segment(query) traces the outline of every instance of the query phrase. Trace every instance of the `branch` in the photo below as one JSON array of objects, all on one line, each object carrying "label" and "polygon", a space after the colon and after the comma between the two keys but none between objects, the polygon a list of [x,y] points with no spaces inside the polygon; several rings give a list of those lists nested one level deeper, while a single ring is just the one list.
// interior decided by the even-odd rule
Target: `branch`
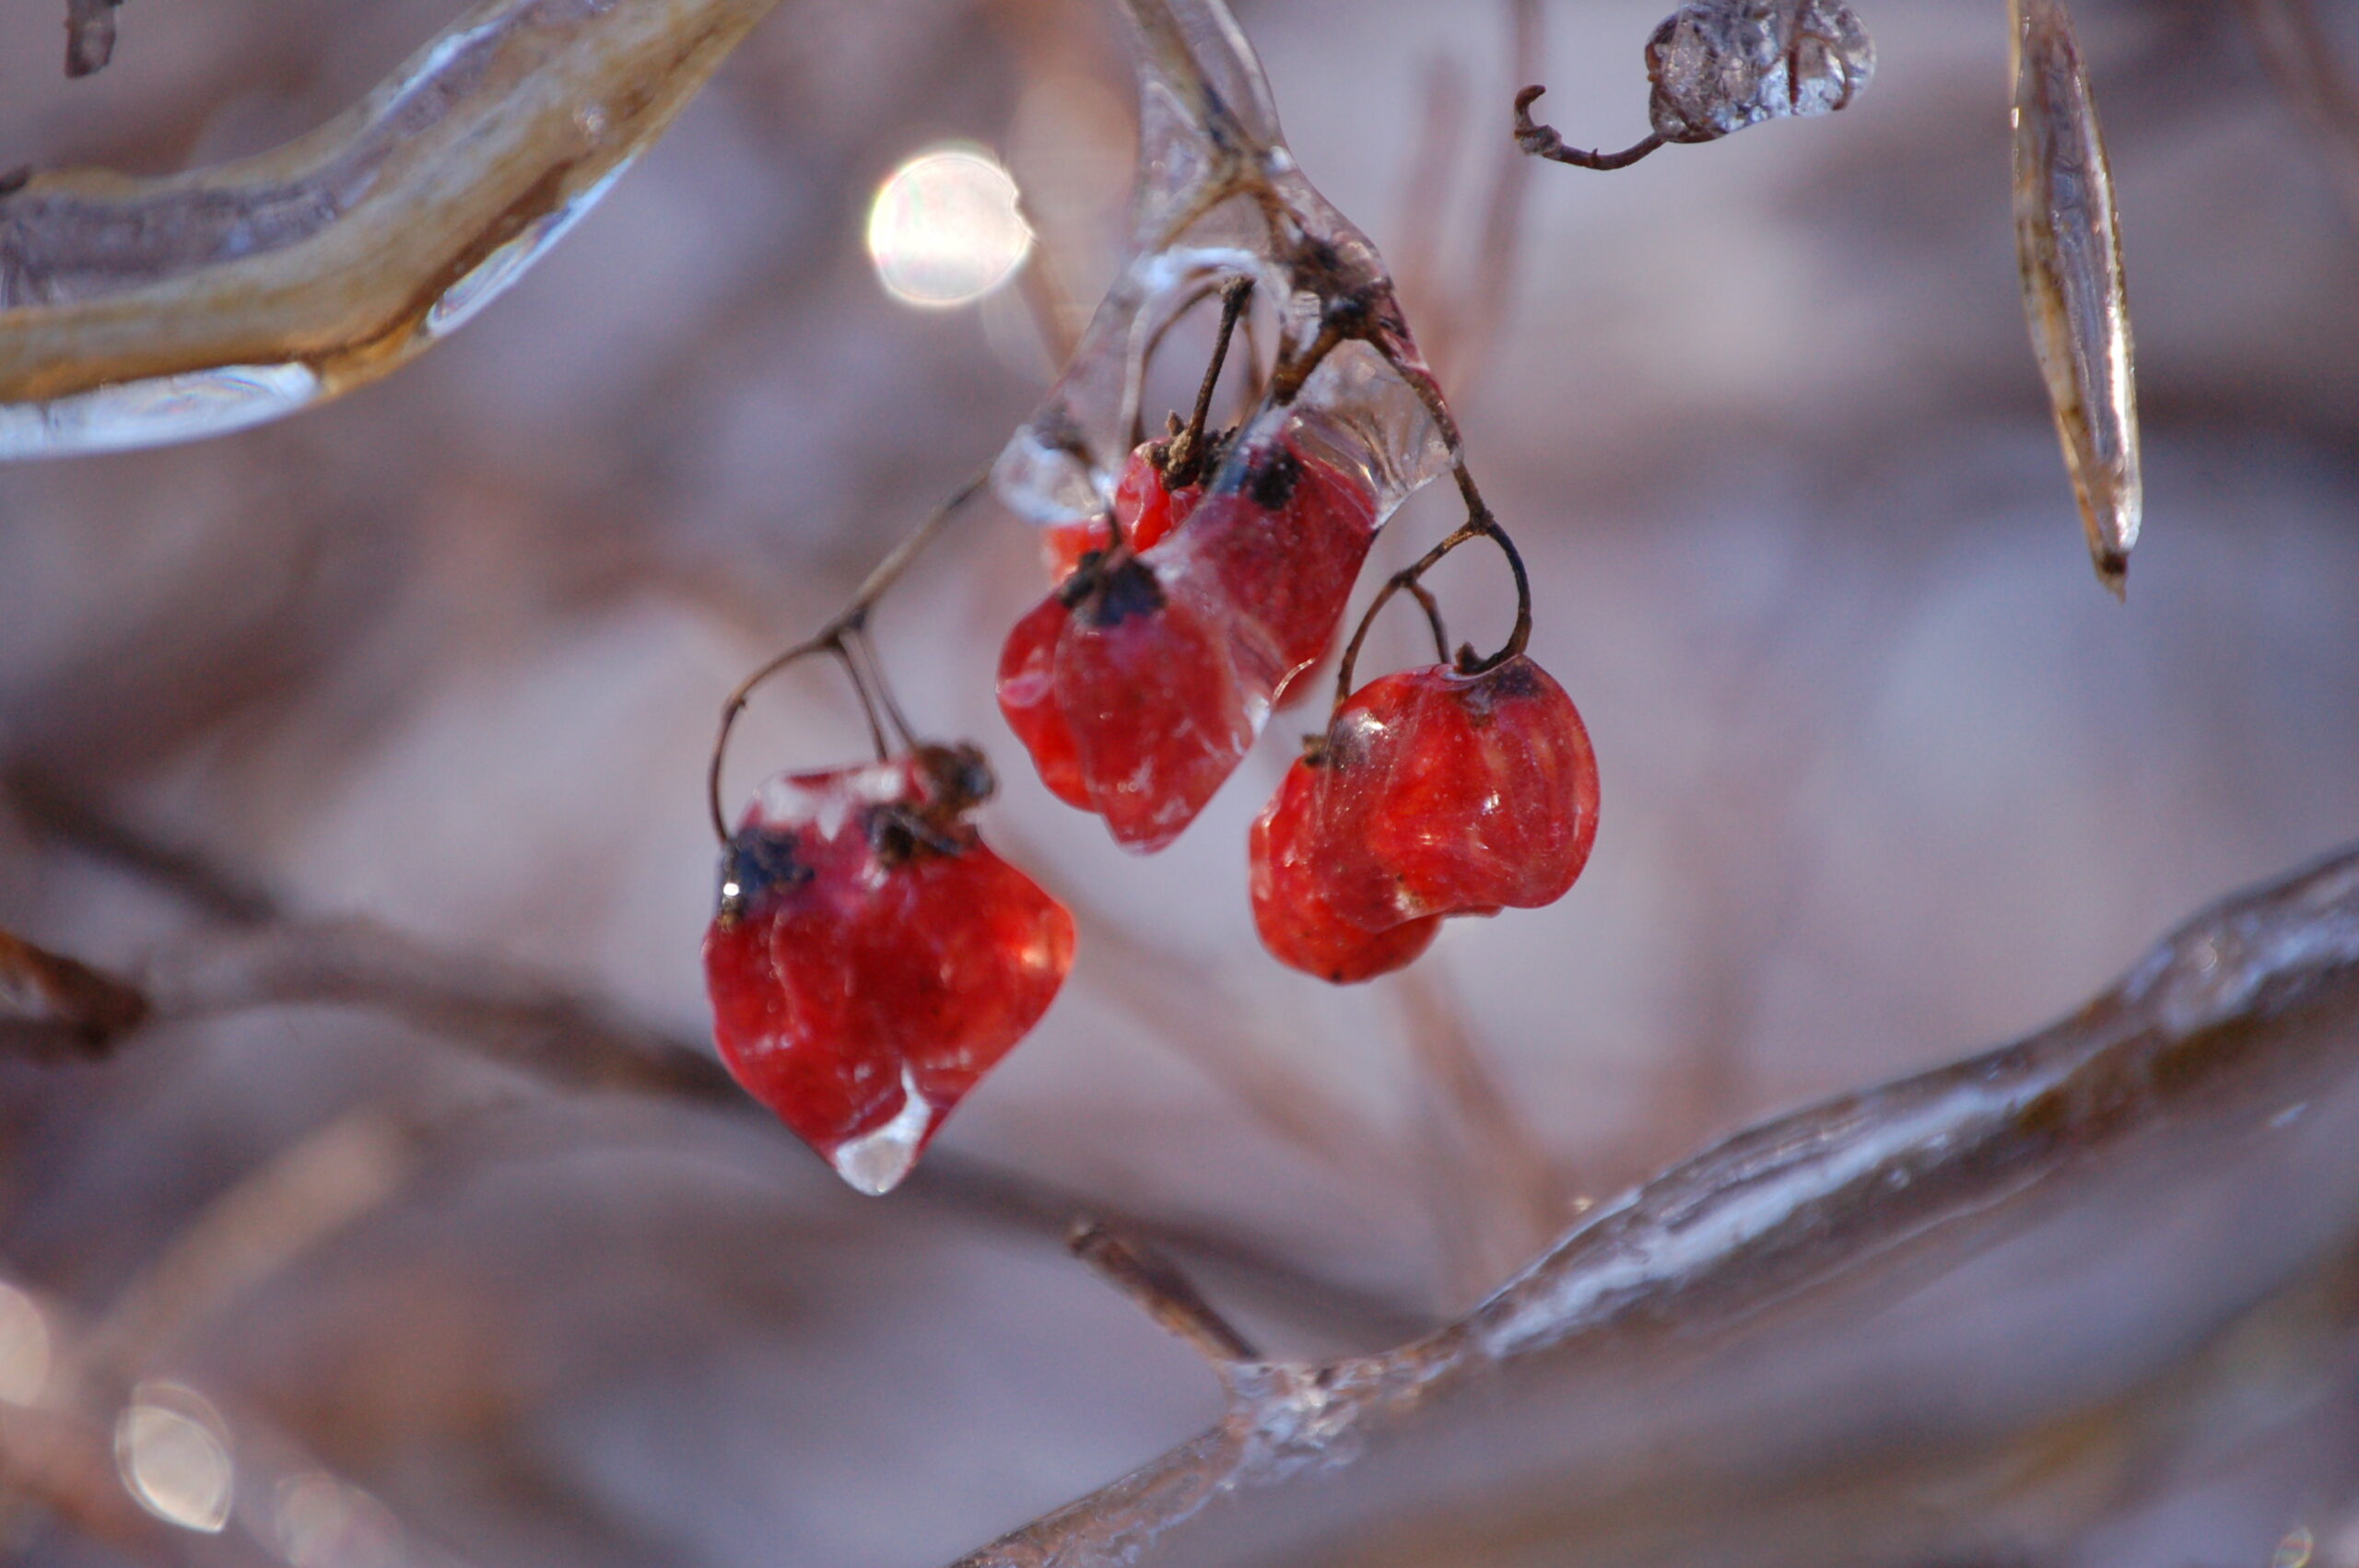
[{"label": "branch", "polygon": [[[59,454],[184,439],[255,424],[381,377],[447,334],[509,285],[604,192],[778,0],[481,0],[335,123],[270,153],[191,174],[133,181],[95,170],[41,174],[0,200],[0,458]],[[111,29],[104,8],[77,0],[74,15]]]},{"label": "branch", "polygon": [[150,1011],[147,999],[132,986],[73,959],[45,951],[0,930],[0,1049],[22,1051],[46,1060],[69,1053],[100,1058],[109,1053],[120,1038],[146,1022]]},{"label": "branch", "polygon": [[2349,1078],[2359,1062],[2359,848],[2278,884],[2229,900],[2181,928],[2105,995],[2044,1033],[1940,1070],[1813,1106],[1731,1138],[1598,1210],[1459,1324],[1386,1353],[1315,1365],[1273,1363],[1238,1379],[1224,1422],[1132,1475],[963,1559],[959,1568],[1129,1562],[1215,1501],[1356,1464],[1376,1443],[1415,1429],[1453,1394],[1532,1387],[1534,1378],[1617,1367],[1637,1346],[1675,1330],[1681,1341],[1854,1281],[1878,1261],[1950,1243],[1943,1267],[2048,1196],[2081,1195],[2146,1134],[2240,1124]]}]

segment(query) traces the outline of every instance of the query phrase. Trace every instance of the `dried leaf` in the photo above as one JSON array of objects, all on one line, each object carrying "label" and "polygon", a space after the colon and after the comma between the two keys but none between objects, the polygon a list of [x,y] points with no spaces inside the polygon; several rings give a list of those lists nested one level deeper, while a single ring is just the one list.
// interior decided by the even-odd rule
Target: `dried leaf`
[{"label": "dried leaf", "polygon": [[67,0],[67,47],[65,71],[68,77],[80,77],[96,73],[110,62],[117,35],[113,12],[123,0]]},{"label": "dried leaf", "polygon": [[1869,83],[1874,68],[1874,47],[1858,18],[1841,0],[1697,0],[1663,21],[1647,45],[1648,70],[1654,88],[1649,111],[1655,134],[1669,143],[1711,141],[1766,120],[1822,115],[1842,110]]},{"label": "dried leaf", "polygon": [[2139,537],[2142,502],[2132,345],[2111,179],[2089,82],[2070,18],[2060,0],[2010,0],[2014,34],[2013,162],[2017,242],[2026,312],[2095,565],[2101,581],[2118,596],[2125,591],[2128,558]]}]

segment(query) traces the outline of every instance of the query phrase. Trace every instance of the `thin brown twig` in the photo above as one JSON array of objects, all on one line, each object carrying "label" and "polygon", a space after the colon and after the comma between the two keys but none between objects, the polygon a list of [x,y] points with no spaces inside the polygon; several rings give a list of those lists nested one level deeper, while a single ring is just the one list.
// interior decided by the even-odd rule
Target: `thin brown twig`
[{"label": "thin brown twig", "polygon": [[[722,803],[722,774],[729,739],[755,688],[800,660],[826,652],[841,661],[861,697],[881,760],[886,752],[886,735],[877,715],[878,692],[906,743],[912,740],[898,705],[886,691],[881,669],[874,666],[872,649],[868,678],[864,679],[851,644],[865,646],[865,622],[878,601],[965,505],[981,492],[990,480],[991,467],[988,463],[962,484],[887,554],[860,584],[849,603],[812,636],[767,661],[744,678],[724,701],[708,767],[708,806],[716,837],[724,845],[731,839]],[[873,694],[867,681],[873,678],[878,690]]]},{"label": "thin brown twig", "polygon": [[0,1047],[45,1059],[71,1053],[94,1058],[109,1054],[123,1037],[137,1029],[150,1014],[149,1001],[135,987],[75,959],[48,951],[0,930]]},{"label": "thin brown twig", "polygon": [[1232,1363],[1259,1360],[1259,1352],[1205,1300],[1182,1272],[1139,1239],[1125,1236],[1103,1222],[1084,1217],[1075,1221],[1067,1235],[1067,1247],[1117,1289],[1134,1301],[1164,1328],[1188,1343],[1224,1374]]}]

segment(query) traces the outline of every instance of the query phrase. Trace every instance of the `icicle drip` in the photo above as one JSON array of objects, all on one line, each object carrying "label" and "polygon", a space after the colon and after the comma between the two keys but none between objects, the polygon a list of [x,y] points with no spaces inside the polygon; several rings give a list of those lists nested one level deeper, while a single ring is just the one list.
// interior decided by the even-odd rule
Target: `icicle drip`
[{"label": "icicle drip", "polygon": [[452,330],[509,286],[591,206],[777,0],[484,0],[335,123],[266,155],[194,173],[138,181],[92,170],[40,174],[0,198],[0,459],[68,454],[195,439],[265,420],[384,375]]},{"label": "icicle drip", "polygon": [[2142,499],[2131,338],[2111,179],[2088,78],[2069,17],[2060,0],[2010,0],[2014,41],[2013,164],[2018,253],[2027,317],[2097,575],[2118,597],[2125,591],[2129,556],[2139,536]]},{"label": "icicle drip", "polygon": [[1647,64],[1653,90],[1649,111],[1655,134],[1666,142],[1708,142],[1766,120],[1823,115],[1844,109],[1871,80],[1875,64],[1872,43],[1856,15],[1838,0],[1708,0],[1684,6],[1662,23],[1647,45]]},{"label": "icicle drip", "polygon": [[[1142,120],[1131,251],[1050,396],[1003,451],[993,475],[1000,497],[1017,513],[1047,526],[1106,514],[1139,415],[1149,346],[1161,330],[1226,276],[1252,275],[1258,298],[1274,307],[1281,338],[1274,374],[1247,434],[1273,433],[1291,419],[1322,436],[1324,456],[1362,471],[1379,497],[1379,520],[1446,467],[1448,453],[1431,410],[1440,400],[1397,307],[1391,277],[1373,244],[1304,179],[1284,142],[1259,62],[1218,0],[1132,0]],[[1233,443],[1229,470],[1241,464],[1251,439]],[[1212,485],[1235,484],[1238,474],[1224,469]],[[1309,372],[1294,385],[1289,365]]]}]

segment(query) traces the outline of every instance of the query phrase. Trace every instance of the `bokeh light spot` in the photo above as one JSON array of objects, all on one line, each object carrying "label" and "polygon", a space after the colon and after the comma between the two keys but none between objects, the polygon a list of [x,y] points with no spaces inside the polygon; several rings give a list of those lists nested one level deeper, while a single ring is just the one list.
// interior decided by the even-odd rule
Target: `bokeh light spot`
[{"label": "bokeh light spot", "polygon": [[903,302],[928,308],[954,307],[980,299],[1009,279],[1027,256],[1034,236],[1019,211],[1016,182],[998,162],[977,149],[960,146],[930,150],[907,161],[882,183],[871,206],[867,229],[868,249],[884,287]]},{"label": "bokeh light spot", "polygon": [[234,1468],[225,1426],[212,1406],[194,1391],[175,1384],[142,1383],[116,1424],[115,1447],[118,1468],[127,1491],[145,1509],[168,1522],[196,1532],[217,1533],[228,1522],[234,1484]]}]

